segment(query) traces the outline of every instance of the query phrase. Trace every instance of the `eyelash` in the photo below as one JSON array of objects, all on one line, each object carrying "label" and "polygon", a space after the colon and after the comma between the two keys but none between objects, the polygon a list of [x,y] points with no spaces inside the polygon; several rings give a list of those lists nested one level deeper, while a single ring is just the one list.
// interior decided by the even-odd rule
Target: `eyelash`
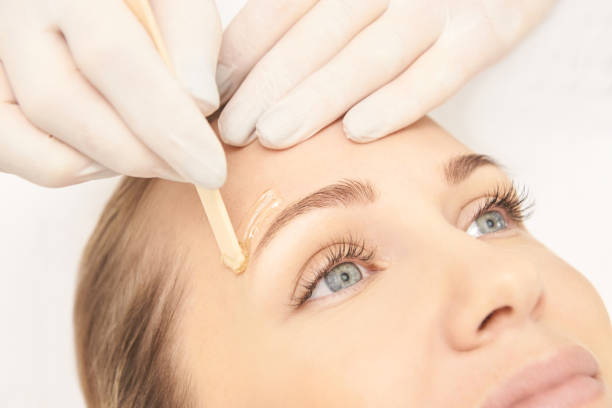
[{"label": "eyelash", "polygon": [[[317,267],[315,272],[309,277],[301,278],[298,286],[305,292],[298,296],[294,296],[291,305],[295,308],[299,308],[309,299],[320,280],[336,266],[344,262],[359,261],[367,265],[376,259],[376,248],[369,248],[364,239],[358,239],[351,235],[332,241],[325,249],[325,259],[321,267]],[[474,220],[494,209],[502,209],[507,217],[519,225],[532,215],[534,203],[530,198],[528,190],[524,187],[518,188],[514,183],[507,185],[499,185],[487,195],[486,201],[482,202],[472,219]]]},{"label": "eyelash", "polygon": [[365,264],[372,263],[372,260],[376,258],[376,249],[368,247],[364,239],[359,239],[351,235],[339,239],[334,241],[326,247],[322,266],[316,268],[316,271],[309,277],[302,278],[298,285],[304,290],[303,294],[294,298],[292,302],[292,307],[297,308],[306,302],[312,294],[318,282],[322,278],[334,267],[344,262],[355,261],[360,261]]},{"label": "eyelash", "polygon": [[501,208],[512,221],[518,224],[522,223],[533,214],[533,208],[535,204],[530,195],[528,190],[523,186],[519,188],[515,183],[504,185],[499,185],[488,194],[485,202],[481,203],[473,218],[474,220],[494,209]]}]

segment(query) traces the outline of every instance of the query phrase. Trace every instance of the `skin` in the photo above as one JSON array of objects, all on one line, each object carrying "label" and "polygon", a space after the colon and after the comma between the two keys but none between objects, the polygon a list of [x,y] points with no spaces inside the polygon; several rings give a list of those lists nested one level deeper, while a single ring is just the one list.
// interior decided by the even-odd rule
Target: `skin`
[{"label": "skin", "polygon": [[[236,225],[247,219],[250,207],[265,190],[272,188],[282,196],[284,206],[343,178],[370,180],[378,192],[377,202],[315,211],[294,220],[277,234],[239,277],[224,267],[192,185],[157,180],[149,209],[161,238],[186,250],[184,275],[189,287],[179,327],[179,358],[183,361],[203,407],[478,407],[492,390],[517,370],[570,344],[581,344],[597,358],[606,390],[602,396],[587,407],[609,407],[612,403],[612,325],[601,298],[585,278],[533,238],[522,226],[513,223],[506,230],[476,239],[465,232],[476,204],[499,183],[509,182],[507,176],[493,165],[480,168],[461,184],[449,186],[444,179],[444,164],[451,158],[471,151],[427,118],[377,143],[365,145],[348,142],[337,122],[291,150],[272,152],[255,143],[241,149],[228,148],[228,181],[222,189],[230,216]],[[329,239],[349,233],[363,237],[371,245],[375,245],[383,270],[373,272],[360,283],[359,289],[308,302],[297,310],[288,305],[300,270]],[[477,329],[486,316],[503,306],[506,312],[494,313],[482,330]]]}]

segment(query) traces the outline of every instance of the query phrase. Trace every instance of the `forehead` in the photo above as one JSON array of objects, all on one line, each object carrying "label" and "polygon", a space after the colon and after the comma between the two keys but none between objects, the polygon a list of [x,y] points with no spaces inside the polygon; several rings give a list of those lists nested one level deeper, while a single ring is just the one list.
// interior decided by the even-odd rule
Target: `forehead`
[{"label": "forehead", "polygon": [[[373,143],[360,144],[349,141],[345,136],[340,122],[334,123],[310,139],[290,149],[279,151],[266,149],[256,142],[242,148],[226,147],[228,166],[228,178],[221,191],[233,225],[237,228],[242,225],[257,199],[267,190],[272,189],[280,195],[285,203],[293,202],[325,186],[346,178],[367,180],[379,185],[384,182],[389,188],[401,189],[408,194],[413,185],[438,187],[442,185],[444,166],[449,159],[470,151],[430,119],[425,118],[414,125]],[[148,198],[144,216],[152,220],[153,230],[158,231],[162,240],[167,241],[172,237],[189,248],[194,242],[207,242],[212,240],[203,238],[203,233],[210,238],[209,227],[195,189],[191,184],[156,180]]]},{"label": "forehead", "polygon": [[280,152],[267,149],[256,143],[243,148],[227,148],[228,179],[221,190],[231,215],[238,222],[255,200],[267,189],[273,189],[290,201],[294,201],[315,190],[344,178],[368,179],[373,181],[382,180],[400,181],[409,179],[421,183],[427,183],[434,179],[441,180],[444,165],[448,159],[469,150],[429,119],[425,118],[414,125],[373,143],[360,144],[349,141],[345,136],[340,122],[336,122],[310,139],[292,148]]}]

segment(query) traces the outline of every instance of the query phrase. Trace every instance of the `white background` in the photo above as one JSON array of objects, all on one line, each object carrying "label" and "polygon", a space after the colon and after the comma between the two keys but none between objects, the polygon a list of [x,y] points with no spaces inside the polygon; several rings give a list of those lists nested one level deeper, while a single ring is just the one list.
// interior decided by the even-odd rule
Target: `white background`
[{"label": "white background", "polygon": [[[512,174],[529,186],[537,201],[536,213],[528,225],[535,235],[589,277],[612,311],[612,264],[611,231],[612,181],[612,2],[605,0],[578,1],[562,0],[548,19],[504,61],[480,75],[449,102],[432,114],[445,127],[475,150],[493,155],[508,167]],[[83,407],[83,401],[78,386],[72,342],[72,307],[76,268],[81,250],[117,180],[113,179],[56,190],[37,187],[10,175],[0,175],[0,407]],[[220,9],[225,25],[244,0],[222,0]]]}]

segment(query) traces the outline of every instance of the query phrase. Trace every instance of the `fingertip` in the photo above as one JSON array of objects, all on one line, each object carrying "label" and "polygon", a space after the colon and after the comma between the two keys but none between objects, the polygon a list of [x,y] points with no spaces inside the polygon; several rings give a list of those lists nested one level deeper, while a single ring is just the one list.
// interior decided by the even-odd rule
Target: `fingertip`
[{"label": "fingertip", "polygon": [[256,124],[255,129],[258,138],[263,146],[274,149],[282,149],[290,147],[300,142],[304,137],[305,118],[300,115],[299,111],[293,108],[290,103],[280,102],[273,106],[259,118]]},{"label": "fingertip", "polygon": [[269,149],[276,150],[282,150],[290,148],[310,138],[315,132],[307,132],[301,129],[297,130],[293,133],[277,135],[268,133],[256,129],[255,133],[261,145]]},{"label": "fingertip", "polygon": [[214,113],[218,109],[220,104],[218,97],[213,99],[207,99],[209,100],[199,98],[194,96],[194,99],[199,109],[204,116],[208,116]]},{"label": "fingertip", "polygon": [[225,183],[227,176],[227,170],[225,158],[224,156],[221,161],[217,159],[208,161],[195,172],[191,177],[186,177],[194,184],[209,189],[219,189]]},{"label": "fingertip", "polygon": [[249,137],[253,132],[253,130],[247,127],[246,121],[240,119],[236,120],[234,119],[234,115],[231,114],[232,107],[227,105],[220,115],[217,123],[219,135],[220,138],[225,144],[238,147],[244,146],[249,143]]},{"label": "fingertip", "polygon": [[194,98],[199,109],[204,116],[208,116],[212,114],[219,108],[220,104],[219,94],[218,93],[215,85],[213,81],[213,86],[205,90],[201,93],[195,90],[190,93]]},{"label": "fingertip", "polygon": [[219,95],[215,81],[212,75],[197,70],[195,71],[184,71],[180,76],[188,93],[193,97],[200,111],[206,116],[210,115],[218,109],[220,105]]},{"label": "fingertip", "polygon": [[369,116],[362,111],[364,110],[358,107],[350,110],[345,116],[343,120],[343,129],[346,137],[350,140],[359,143],[366,143],[375,140],[380,137],[379,134],[381,125],[376,123],[376,122],[368,117]]},{"label": "fingertip", "polygon": [[107,170],[107,168],[96,162],[93,162],[84,167],[76,174],[76,178],[85,178],[94,176],[98,174]]},{"label": "fingertip", "polygon": [[256,127],[255,133],[261,145],[267,148],[272,149],[279,150],[284,148],[285,141],[283,137],[279,137],[273,132],[266,130],[266,126],[258,123]]},{"label": "fingertip", "polygon": [[357,143],[368,143],[385,137],[395,132],[416,122],[422,115],[416,115],[411,111],[404,112],[395,108],[388,104],[374,104],[367,100],[353,108],[347,112],[343,119],[343,129],[346,137],[350,140]]},{"label": "fingertip", "polygon": [[118,175],[117,173],[107,168],[96,162],[91,163],[82,169],[75,175],[75,179],[70,184],[79,184],[88,181],[97,180],[97,179],[114,177]]},{"label": "fingertip", "polygon": [[208,189],[219,189],[225,184],[226,178],[226,173],[220,174],[222,173],[219,173],[215,175],[207,178],[198,183],[198,185]]},{"label": "fingertip", "polygon": [[198,128],[194,129],[193,136],[188,138],[189,143],[178,141],[181,145],[180,150],[172,152],[172,155],[163,157],[184,180],[201,186],[207,188],[217,188],[224,184],[227,174],[227,166],[224,148],[211,127],[205,119],[200,117],[201,122],[205,125],[203,129]]},{"label": "fingertip", "polygon": [[175,170],[168,166],[169,167],[162,167],[154,168],[153,173],[159,178],[175,182],[186,182],[186,180],[179,174]]},{"label": "fingertip", "polygon": [[254,133],[260,144],[264,147],[269,149],[278,150],[282,150],[282,148],[280,147],[274,142],[269,139],[264,135],[262,134],[256,129]]}]

